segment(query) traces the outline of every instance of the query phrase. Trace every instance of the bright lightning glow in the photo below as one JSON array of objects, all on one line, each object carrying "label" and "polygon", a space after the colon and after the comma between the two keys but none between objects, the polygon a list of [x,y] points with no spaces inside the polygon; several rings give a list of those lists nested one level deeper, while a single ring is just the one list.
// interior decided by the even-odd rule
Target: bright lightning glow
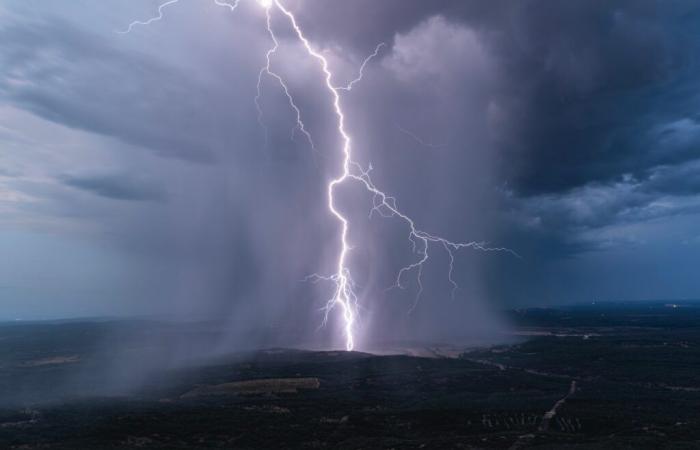
[{"label": "bright lightning glow", "polygon": [[[333,110],[337,120],[337,131],[342,140],[341,154],[342,162],[340,173],[330,181],[327,187],[328,210],[340,226],[339,240],[340,248],[337,258],[335,272],[329,276],[314,274],[306,279],[313,281],[328,281],[335,284],[334,295],[326,304],[323,325],[327,322],[329,313],[338,306],[341,310],[344,327],[345,347],[349,352],[355,348],[355,324],[357,320],[359,303],[348,262],[348,256],[352,248],[348,241],[349,221],[338,209],[335,196],[336,188],[348,182],[356,182],[365,188],[372,197],[372,206],[369,213],[370,219],[375,213],[384,218],[398,218],[405,224],[413,252],[418,256],[417,260],[401,268],[398,273],[393,287],[404,289],[403,278],[407,273],[415,271],[418,288],[416,298],[409,311],[415,308],[423,290],[422,273],[424,265],[429,259],[429,249],[432,244],[440,246],[447,252],[449,259],[448,280],[452,287],[452,296],[459,287],[453,277],[456,250],[471,248],[483,251],[500,251],[519,256],[510,249],[489,247],[483,242],[456,242],[423,231],[417,227],[413,219],[399,209],[395,198],[386,194],[376,186],[370,175],[372,167],[365,169],[352,159],[351,138],[345,127],[345,114],[341,105],[340,91],[350,91],[363,78],[366,65],[376,56],[385,44],[381,42],[361,64],[357,77],[344,86],[333,85],[333,76],[327,59],[313,47],[298,24],[294,15],[277,0],[255,0],[265,9],[267,31],[274,45],[266,51],[266,63],[259,71],[255,101],[259,121],[265,129],[262,118],[263,112],[259,102],[262,94],[262,79],[264,75],[270,76],[281,85],[290,106],[296,114],[296,128],[305,135],[314,151],[315,147],[311,136],[302,120],[302,116],[283,78],[271,69],[271,59],[280,47],[271,22],[271,10],[273,6],[287,17],[297,37],[309,56],[317,60],[324,75],[325,88],[331,97]],[[163,8],[179,0],[171,0],[159,5],[157,16],[144,22],[138,21],[132,22],[126,30],[119,33],[127,33],[136,25],[146,25],[163,18]],[[217,5],[227,7],[233,12],[238,5],[240,0],[232,4],[219,0],[213,0]],[[400,128],[405,133],[426,146],[435,147],[424,142],[413,134]]]}]

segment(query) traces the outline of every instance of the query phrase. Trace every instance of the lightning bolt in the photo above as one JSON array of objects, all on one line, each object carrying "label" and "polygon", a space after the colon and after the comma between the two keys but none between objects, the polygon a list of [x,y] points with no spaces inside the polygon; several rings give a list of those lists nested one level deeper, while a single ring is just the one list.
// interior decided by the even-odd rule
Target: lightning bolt
[{"label": "lightning bolt", "polygon": [[[352,248],[348,242],[349,221],[337,208],[334,195],[336,187],[348,181],[360,182],[373,197],[373,205],[370,214],[375,211],[384,217],[397,217],[404,221],[408,228],[409,233],[408,237],[414,248],[421,256],[419,260],[400,269],[396,279],[396,287],[402,287],[402,275],[416,269],[419,288],[414,308],[423,289],[421,277],[423,266],[429,259],[428,249],[430,243],[442,245],[449,255],[450,260],[448,278],[453,287],[453,293],[458,287],[453,278],[454,264],[454,252],[468,247],[485,251],[504,251],[516,254],[509,249],[488,247],[482,242],[455,242],[423,231],[416,227],[414,220],[399,210],[396,199],[377,188],[370,176],[371,167],[365,171],[361,165],[352,159],[351,139],[345,128],[345,115],[341,106],[340,90],[350,90],[355,83],[361,81],[364,67],[370,59],[378,53],[380,46],[376,49],[374,54],[367,58],[361,67],[359,76],[344,88],[333,86],[333,76],[326,58],[313,48],[298,24],[294,15],[281,4],[279,0],[271,0],[273,4],[288,18],[297,36],[309,55],[318,60],[325,77],[325,86],[331,96],[334,111],[337,118],[337,130],[342,139],[342,173],[328,184],[328,209],[341,225],[340,239],[341,247],[338,257],[335,275],[326,278],[336,283],[335,293],[327,306],[327,312],[339,305],[345,322],[346,349],[349,351],[354,349],[354,324],[356,320],[358,299],[354,291],[354,284],[347,264],[348,254]],[[417,249],[417,241],[422,243],[421,249]]]},{"label": "lightning bolt", "polygon": [[163,9],[172,4],[178,3],[179,0],[169,0],[159,6],[157,10],[158,15],[149,19],[145,21],[134,21],[130,23],[126,29],[121,31],[116,32],[122,34],[127,34],[132,30],[134,26],[139,25],[148,25],[154,22],[159,21],[163,18]]},{"label": "lightning bolt", "polygon": [[359,83],[363,79],[364,75],[364,70],[367,65],[373,58],[377,57],[379,52],[382,48],[386,46],[385,42],[380,42],[376,47],[373,53],[366,57],[362,63],[359,69],[357,77],[349,82],[346,86],[336,87],[337,90],[351,91],[355,84]]},{"label": "lightning bolt", "polygon": [[[333,107],[337,120],[337,128],[343,142],[342,147],[343,160],[341,174],[336,178],[331,180],[327,187],[328,199],[328,209],[341,225],[340,237],[341,249],[338,256],[336,271],[330,278],[336,285],[334,294],[327,306],[325,321],[329,312],[338,305],[342,311],[346,341],[346,348],[349,352],[354,349],[354,326],[357,314],[358,299],[354,291],[354,284],[347,263],[347,258],[350,248],[348,241],[349,222],[336,207],[334,194],[336,187],[351,177],[351,168],[354,164],[351,158],[351,139],[345,129],[345,117],[340,104],[340,96],[337,88],[333,86],[331,73],[327,59],[313,48],[298,25],[295,16],[289,11],[277,0],[272,0],[274,4],[283,14],[287,16],[297,36],[309,55],[318,60],[325,77],[325,85],[333,100]],[[273,29],[269,28],[270,33],[274,34]],[[269,6],[266,10],[269,18]]]},{"label": "lightning bolt", "polygon": [[214,0],[214,3],[219,6],[226,7],[232,12],[234,12],[238,6],[240,2],[240,0],[235,0],[233,4],[228,3],[221,0]]},{"label": "lightning bolt", "polygon": [[[342,107],[341,92],[348,92],[363,79],[365,68],[386,44],[381,42],[361,64],[357,77],[345,85],[335,85],[328,60],[312,46],[293,14],[278,0],[255,0],[265,9],[267,31],[273,44],[266,52],[265,64],[259,71],[255,101],[261,126],[267,131],[263,121],[263,113],[260,103],[263,76],[267,75],[277,81],[282,88],[290,106],[296,114],[296,125],[292,133],[293,138],[295,130],[301,131],[315,151],[313,140],[302,119],[302,115],[282,76],[272,70],[271,65],[272,58],[279,49],[279,42],[271,23],[271,15],[273,7],[287,18],[296,36],[308,55],[316,60],[324,76],[324,88],[330,96],[338,133],[342,142],[340,150],[342,161],[339,174],[327,184],[327,207],[331,216],[338,222],[340,248],[337,256],[335,272],[328,276],[312,274],[306,280],[331,282],[335,285],[333,295],[326,304],[324,317],[322,325],[326,323],[331,310],[341,308],[346,349],[351,352],[355,347],[355,325],[358,317],[359,301],[348,263],[349,255],[352,249],[348,238],[350,222],[337,207],[335,195],[337,187],[350,182],[359,183],[372,196],[372,206],[369,212],[370,219],[375,213],[384,218],[398,218],[405,224],[408,239],[418,259],[399,269],[393,287],[404,289],[403,278],[408,272],[415,272],[418,288],[416,296],[409,313],[415,308],[423,291],[422,275],[424,265],[428,262],[430,245],[441,247],[446,251],[449,259],[447,278],[452,287],[452,296],[459,288],[453,277],[456,251],[467,248],[490,252],[507,252],[519,258],[515,251],[502,247],[489,247],[485,242],[457,242],[420,230],[412,218],[399,209],[396,199],[377,187],[371,177],[372,165],[365,169],[352,158],[352,140],[345,126],[345,114]],[[127,33],[136,25],[146,25],[163,18],[163,8],[179,0],[171,0],[160,5],[157,16],[144,22],[133,21],[123,33]],[[241,0],[231,4],[218,0],[213,0],[217,5],[227,7],[233,12]]]},{"label": "lightning bolt", "polygon": [[292,131],[292,140],[294,137],[295,131],[298,130],[304,134],[314,152],[317,152],[314,142],[301,117],[301,111],[295,103],[291,95],[288,87],[280,75],[272,71],[271,66],[271,58],[277,51],[279,47],[279,43],[273,31],[271,24],[271,19],[270,8],[261,3],[265,6],[266,16],[266,24],[269,35],[274,45],[266,52],[266,63],[259,71],[257,83],[257,93],[254,99],[258,114],[258,122],[265,131],[265,142],[267,147],[269,136],[267,128],[263,120],[263,112],[259,102],[262,95],[262,79],[265,74],[275,79],[282,88],[291,108],[293,109],[296,115],[296,125]]}]

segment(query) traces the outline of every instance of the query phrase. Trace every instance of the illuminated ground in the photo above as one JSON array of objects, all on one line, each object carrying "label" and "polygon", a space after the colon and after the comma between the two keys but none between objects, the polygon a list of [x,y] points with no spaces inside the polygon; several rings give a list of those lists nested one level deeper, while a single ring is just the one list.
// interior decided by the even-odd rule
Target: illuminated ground
[{"label": "illuminated ground", "polygon": [[531,310],[512,313],[526,339],[520,344],[469,352],[454,358],[372,355],[360,353],[277,350],[229,356],[196,368],[165,368],[157,373],[142,374],[140,390],[116,397],[104,395],[102,388],[120,378],[124,368],[108,366],[112,357],[96,344],[105,329],[134,326],[115,323],[10,325],[0,328],[1,355],[0,392],[5,405],[0,412],[0,448],[522,448],[699,448],[700,424],[696,410],[700,402],[700,308],[626,305],[582,308],[564,311]]}]

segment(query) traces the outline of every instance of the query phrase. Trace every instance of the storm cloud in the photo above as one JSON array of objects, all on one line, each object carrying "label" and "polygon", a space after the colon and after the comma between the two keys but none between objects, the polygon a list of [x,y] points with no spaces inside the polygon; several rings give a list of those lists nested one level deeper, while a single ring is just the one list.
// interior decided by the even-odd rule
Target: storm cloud
[{"label": "storm cloud", "polygon": [[[405,276],[405,289],[391,289],[399,269],[414,259],[405,223],[368,216],[373,200],[357,185],[339,191],[343,210],[351,220],[352,264],[363,306],[362,333],[380,339],[453,337],[501,326],[495,310],[507,307],[609,298],[690,297],[700,295],[697,277],[657,270],[659,262],[698,265],[700,168],[697,65],[699,8],[693,2],[625,1],[621,2],[451,1],[288,1],[314,46],[330,60],[338,85],[352,80],[364,58],[384,43],[365,70],[363,80],[342,97],[357,159],[423,230],[459,241],[483,241],[513,249],[522,257],[466,250],[458,252],[453,276],[461,287],[452,300],[448,255],[438,246],[432,249],[421,298],[415,272]],[[258,74],[270,44],[259,5],[243,1],[235,14],[211,2],[182,1],[166,8],[163,20],[119,34],[131,21],[151,17],[159,3],[10,1],[0,7],[0,228],[3,255],[35,255],[0,274],[1,296],[11,316],[44,317],[79,315],[165,313],[182,317],[231,317],[232,327],[285,330],[316,342],[333,342],[335,322],[317,331],[331,287],[302,281],[308,274],[332,272],[337,248],[337,227],[326,207],[326,183],[338,174],[340,159],[335,119],[318,64],[304,53],[283,17],[272,18],[281,42],[272,67],[285,77],[317,149],[313,150],[299,129],[283,91],[272,77],[263,77],[259,114],[254,101]],[[60,264],[41,252],[75,245],[83,248],[53,276]],[[99,272],[94,281],[64,274],[90,262]],[[43,310],[41,300],[56,290],[64,293]],[[44,292],[28,281],[48,276]],[[117,287],[105,296],[97,284]]]}]

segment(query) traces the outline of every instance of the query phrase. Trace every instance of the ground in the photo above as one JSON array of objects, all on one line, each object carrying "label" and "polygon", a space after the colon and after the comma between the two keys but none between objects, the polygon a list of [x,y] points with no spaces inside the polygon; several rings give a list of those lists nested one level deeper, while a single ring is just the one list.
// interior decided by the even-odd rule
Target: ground
[{"label": "ground", "polygon": [[[133,325],[110,321],[57,323],[9,324],[0,327],[0,448],[96,449],[129,448],[269,448],[395,449],[484,448],[589,449],[700,448],[700,305],[645,304],[594,305],[564,309],[530,309],[509,312],[520,339],[514,344],[454,352],[454,346],[428,345],[420,353],[431,357],[274,349],[224,355],[192,365],[175,364],[134,377],[132,369],[109,363],[122,360],[104,352],[104,333]],[[113,382],[130,373],[131,379],[121,387]]]}]

